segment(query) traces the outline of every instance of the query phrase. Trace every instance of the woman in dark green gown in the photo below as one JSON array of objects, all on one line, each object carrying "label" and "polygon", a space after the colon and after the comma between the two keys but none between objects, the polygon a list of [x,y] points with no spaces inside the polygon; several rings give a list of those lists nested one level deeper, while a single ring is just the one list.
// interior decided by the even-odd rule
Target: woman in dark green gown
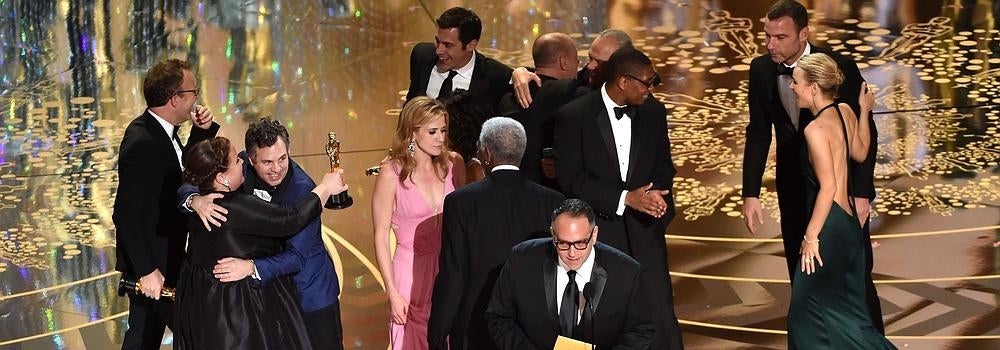
[{"label": "woman in dark green gown", "polygon": [[[796,94],[798,107],[810,109],[816,117],[804,130],[807,145],[802,154],[804,183],[810,218],[803,241],[799,264],[794,281],[788,317],[788,340],[790,349],[896,349],[893,345],[873,327],[867,308],[865,291],[866,279],[865,240],[849,194],[849,160],[864,161],[867,154],[870,132],[867,119],[860,123],[848,105],[834,102],[837,89],[843,81],[843,76],[833,59],[821,52],[802,57],[793,72],[791,88]],[[873,94],[863,85],[860,100],[862,116],[869,116],[874,99]]]}]

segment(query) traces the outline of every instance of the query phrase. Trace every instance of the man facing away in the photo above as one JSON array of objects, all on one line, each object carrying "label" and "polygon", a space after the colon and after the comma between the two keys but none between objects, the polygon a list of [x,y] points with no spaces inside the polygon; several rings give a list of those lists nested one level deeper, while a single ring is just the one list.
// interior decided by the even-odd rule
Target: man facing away
[{"label": "man facing away", "polygon": [[428,333],[428,342],[431,349],[496,349],[487,329],[484,313],[502,264],[508,257],[511,247],[530,238],[545,237],[550,223],[549,215],[563,199],[562,194],[531,181],[519,170],[518,166],[526,145],[525,131],[516,120],[496,116],[484,122],[479,141],[479,154],[488,174],[484,179],[461,188],[448,195],[444,202],[442,247],[439,262],[439,270],[434,287]]}]

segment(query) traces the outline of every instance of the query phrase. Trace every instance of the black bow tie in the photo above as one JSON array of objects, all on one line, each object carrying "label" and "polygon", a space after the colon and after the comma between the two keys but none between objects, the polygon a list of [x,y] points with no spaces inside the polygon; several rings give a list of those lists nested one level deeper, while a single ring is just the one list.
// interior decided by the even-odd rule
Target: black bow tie
[{"label": "black bow tie", "polygon": [[634,118],[636,114],[636,108],[633,106],[629,106],[628,105],[621,107],[614,107],[613,109],[617,120],[621,120],[624,114],[630,117],[630,118]]},{"label": "black bow tie", "polygon": [[794,67],[789,67],[782,63],[778,63],[777,66],[777,75],[787,75],[791,76],[793,71]]}]

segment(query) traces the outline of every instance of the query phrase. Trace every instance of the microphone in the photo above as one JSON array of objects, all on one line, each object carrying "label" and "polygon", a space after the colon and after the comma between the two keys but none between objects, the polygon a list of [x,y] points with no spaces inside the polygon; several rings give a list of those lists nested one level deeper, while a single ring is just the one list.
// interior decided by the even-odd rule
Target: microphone
[{"label": "microphone", "polygon": [[585,300],[587,307],[590,311],[591,315],[590,324],[590,341],[592,345],[592,349],[596,350],[596,338],[594,322],[594,311],[593,302],[594,287],[591,282],[587,282],[584,287],[583,292],[583,296]]}]

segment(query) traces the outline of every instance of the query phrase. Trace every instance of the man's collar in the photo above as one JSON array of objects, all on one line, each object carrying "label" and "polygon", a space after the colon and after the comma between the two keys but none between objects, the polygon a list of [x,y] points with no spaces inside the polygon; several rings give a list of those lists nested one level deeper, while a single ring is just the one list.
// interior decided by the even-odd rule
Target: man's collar
[{"label": "man's collar", "polygon": [[494,172],[500,170],[515,170],[515,171],[519,170],[519,167],[512,165],[502,164],[504,165],[498,165],[492,168],[491,172]]},{"label": "man's collar", "polygon": [[177,127],[155,113],[151,110],[147,108],[147,111],[163,128],[169,136],[172,136],[175,128]]},{"label": "man's collar", "polygon": [[602,98],[606,106],[611,107],[622,107],[625,105],[619,105],[608,95],[606,87],[606,83],[602,84],[602,85],[600,89]]},{"label": "man's collar", "polygon": [[[593,269],[596,253],[596,242],[592,246],[588,256],[584,261],[579,269],[576,270],[578,275],[583,276],[590,278]],[[563,269],[569,271],[569,269],[567,266],[557,254],[556,259],[559,266]]]},{"label": "man's collar", "polygon": [[474,50],[472,56],[467,64],[460,68],[456,70],[457,74],[463,77],[471,79],[474,69],[477,56],[477,52]]},{"label": "man's collar", "polygon": [[787,65],[786,63],[786,67],[792,68],[796,67],[798,60],[799,60],[803,57],[811,53],[811,46],[808,41],[802,54],[796,59],[797,60],[790,65]]}]

